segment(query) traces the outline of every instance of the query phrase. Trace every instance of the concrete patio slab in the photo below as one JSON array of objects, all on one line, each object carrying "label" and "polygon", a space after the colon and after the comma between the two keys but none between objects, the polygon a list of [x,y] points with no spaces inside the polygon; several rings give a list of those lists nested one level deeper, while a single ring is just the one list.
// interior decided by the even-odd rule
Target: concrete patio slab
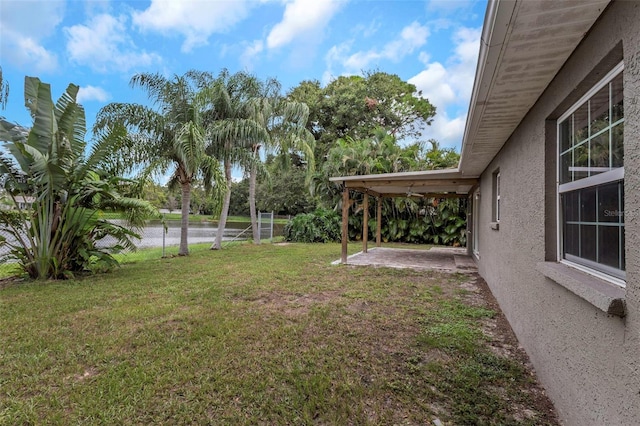
[{"label": "concrete patio slab", "polygon": [[[477,272],[476,263],[468,256],[465,248],[439,247],[434,247],[428,250],[387,248],[375,247],[370,249],[366,253],[360,252],[352,255],[347,258],[347,265],[400,268],[406,268],[420,270],[433,270],[449,272],[468,273]],[[331,263],[334,264],[341,264],[340,259]]]}]

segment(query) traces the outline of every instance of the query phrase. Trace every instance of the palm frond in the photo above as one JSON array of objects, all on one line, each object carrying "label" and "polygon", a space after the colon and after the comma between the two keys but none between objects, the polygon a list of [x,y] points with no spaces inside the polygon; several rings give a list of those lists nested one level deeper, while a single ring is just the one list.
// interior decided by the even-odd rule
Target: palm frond
[{"label": "palm frond", "polygon": [[163,97],[166,87],[169,82],[165,77],[158,73],[140,73],[133,76],[130,81],[130,85],[132,88],[139,87],[143,89],[147,92],[149,98],[155,103],[162,102]]},{"label": "palm frond", "polygon": [[116,123],[120,123],[132,132],[139,133],[146,133],[156,135],[162,134],[165,130],[167,126],[167,122],[164,116],[156,111],[143,105],[120,103],[110,103],[101,109],[97,115],[93,130],[94,134],[109,130],[109,127]]},{"label": "palm frond", "polygon": [[12,123],[0,116],[0,141],[22,143],[26,143],[29,131],[30,130],[16,123]]},{"label": "palm frond", "polygon": [[178,130],[174,143],[175,152],[186,171],[187,175],[191,176],[197,172],[203,158],[204,150],[204,135],[201,128],[195,123],[190,121],[186,123]]}]

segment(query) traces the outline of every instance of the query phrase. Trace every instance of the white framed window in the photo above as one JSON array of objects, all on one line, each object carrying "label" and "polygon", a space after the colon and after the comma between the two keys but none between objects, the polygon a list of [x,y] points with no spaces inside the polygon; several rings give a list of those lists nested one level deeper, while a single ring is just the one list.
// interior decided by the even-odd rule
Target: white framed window
[{"label": "white framed window", "polygon": [[496,214],[495,221],[498,222],[500,221],[500,178],[501,176],[499,170],[496,175],[496,195],[495,199],[496,207]]},{"label": "white framed window", "polygon": [[623,63],[621,62],[564,114],[559,118],[557,124],[558,146],[558,246],[559,260],[585,270],[620,285],[625,286],[624,189],[624,171],[623,150],[624,146]]},{"label": "white framed window", "polygon": [[492,220],[492,222],[500,223],[501,206],[500,185],[500,178],[501,176],[499,168],[493,174],[492,184],[493,190]]},{"label": "white framed window", "polygon": [[474,255],[479,259],[479,220],[480,194],[479,190],[476,190],[473,195],[472,216],[472,250]]}]

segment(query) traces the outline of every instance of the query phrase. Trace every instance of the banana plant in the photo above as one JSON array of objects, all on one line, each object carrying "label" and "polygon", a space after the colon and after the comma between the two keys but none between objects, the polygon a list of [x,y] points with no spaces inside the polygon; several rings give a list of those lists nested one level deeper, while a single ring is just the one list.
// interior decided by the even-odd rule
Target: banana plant
[{"label": "banana plant", "polygon": [[[30,129],[0,119],[0,140],[4,141],[6,151],[0,152],[0,181],[17,207],[16,197],[29,197],[34,200],[30,208],[0,212],[0,226],[10,238],[0,237],[0,245],[8,248],[3,258],[15,260],[30,277],[39,279],[68,277],[82,270],[113,267],[117,263],[111,254],[123,248],[135,248],[132,239],[140,236],[134,230],[142,225],[145,218],[157,213],[154,207],[142,200],[121,195],[133,186],[134,182],[109,174],[105,166],[116,147],[117,139],[107,138],[95,142],[90,152],[85,154],[86,143],[84,139],[86,131],[84,107],[76,102],[79,87],[71,83],[55,104],[51,101],[51,86],[34,77],[25,77],[25,104],[34,123]],[[129,222],[126,226],[108,222],[101,217],[104,210],[128,212]]]}]

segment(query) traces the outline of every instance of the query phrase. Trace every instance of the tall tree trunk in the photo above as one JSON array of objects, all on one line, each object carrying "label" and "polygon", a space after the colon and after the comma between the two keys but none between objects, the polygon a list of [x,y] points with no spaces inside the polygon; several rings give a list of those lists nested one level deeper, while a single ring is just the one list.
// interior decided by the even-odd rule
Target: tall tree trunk
[{"label": "tall tree trunk", "polygon": [[181,184],[182,199],[181,220],[181,231],[179,251],[178,255],[182,256],[186,256],[189,254],[188,241],[189,216],[190,204],[190,195],[191,191],[190,182],[184,180]]},{"label": "tall tree trunk", "polygon": [[224,231],[226,224],[230,202],[232,184],[231,167],[231,163],[226,158],[224,161],[224,166],[226,182],[226,191],[223,205],[219,221],[216,238],[214,243],[211,247],[211,249],[220,249],[223,247],[221,245]]},{"label": "tall tree trunk", "polygon": [[[260,244],[260,232],[258,228],[256,206],[256,194],[257,172],[257,166],[255,163],[251,165],[250,172],[249,197],[249,203],[252,229],[254,244]],[[253,148],[254,161],[257,161],[258,151],[260,147],[258,146]]]}]

